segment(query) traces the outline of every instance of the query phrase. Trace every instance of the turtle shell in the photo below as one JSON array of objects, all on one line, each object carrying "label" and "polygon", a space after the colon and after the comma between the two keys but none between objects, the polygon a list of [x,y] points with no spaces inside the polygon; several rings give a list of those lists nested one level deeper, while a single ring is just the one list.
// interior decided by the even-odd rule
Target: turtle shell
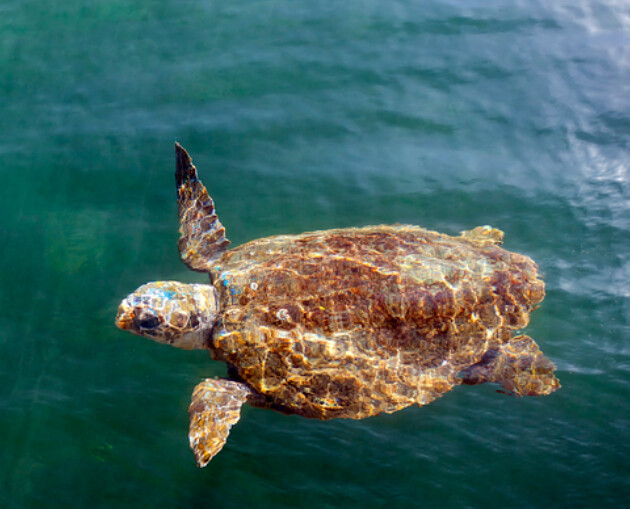
[{"label": "turtle shell", "polygon": [[413,404],[425,405],[461,382],[458,373],[480,361],[486,352],[512,341],[512,331],[527,325],[532,307],[544,299],[544,284],[537,276],[537,266],[530,258],[501,249],[496,238],[482,235],[483,228],[454,237],[412,226],[377,226],[278,236],[255,240],[225,253],[214,264],[211,277],[220,297],[220,314],[209,343],[214,358],[228,362],[234,375],[265,397],[266,405],[282,411],[320,419],[342,417],[359,418],[400,409]]}]

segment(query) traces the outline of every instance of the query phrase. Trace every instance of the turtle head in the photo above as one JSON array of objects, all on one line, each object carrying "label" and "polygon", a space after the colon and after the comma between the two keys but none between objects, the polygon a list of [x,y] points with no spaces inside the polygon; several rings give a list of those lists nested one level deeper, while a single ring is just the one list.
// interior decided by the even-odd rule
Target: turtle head
[{"label": "turtle head", "polygon": [[155,340],[159,342],[185,349],[208,349],[205,339],[215,323],[218,307],[216,290],[211,285],[195,284],[186,284],[173,281],[165,282],[153,282],[143,285],[129,295],[121,302],[116,319],[116,324],[120,329]]}]

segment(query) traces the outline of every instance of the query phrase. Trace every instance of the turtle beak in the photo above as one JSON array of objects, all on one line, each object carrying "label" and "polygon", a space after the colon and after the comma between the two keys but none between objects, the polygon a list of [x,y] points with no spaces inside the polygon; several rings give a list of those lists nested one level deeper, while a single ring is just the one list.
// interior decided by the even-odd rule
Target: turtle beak
[{"label": "turtle beak", "polygon": [[133,310],[125,298],[120,305],[118,311],[115,321],[116,326],[122,330],[126,330],[130,329],[133,322],[134,315]]}]

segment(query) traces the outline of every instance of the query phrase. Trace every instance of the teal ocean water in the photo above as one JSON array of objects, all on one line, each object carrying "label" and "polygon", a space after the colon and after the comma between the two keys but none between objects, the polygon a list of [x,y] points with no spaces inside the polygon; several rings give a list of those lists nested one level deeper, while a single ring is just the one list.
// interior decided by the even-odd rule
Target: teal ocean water
[{"label": "teal ocean water", "polygon": [[[630,497],[630,6],[624,0],[496,1],[300,1],[126,0],[78,1],[13,0],[0,2],[0,402],[0,507],[7,508],[267,508],[407,507],[430,508],[506,508],[627,507]],[[225,375],[225,368],[202,351],[182,352],[117,330],[112,323],[119,300],[139,285],[155,278],[205,282],[204,276],[190,272],[178,261],[173,142],[177,139],[191,152],[234,244],[277,233],[396,222],[416,224],[451,234],[487,223],[506,231],[505,247],[535,258],[547,283],[547,297],[526,330],[556,364],[563,388],[549,397],[517,399],[498,394],[493,386],[460,387],[428,406],[363,420],[319,422],[246,407],[224,450],[203,471],[196,468],[187,441],[187,407],[193,387],[204,377]]]}]

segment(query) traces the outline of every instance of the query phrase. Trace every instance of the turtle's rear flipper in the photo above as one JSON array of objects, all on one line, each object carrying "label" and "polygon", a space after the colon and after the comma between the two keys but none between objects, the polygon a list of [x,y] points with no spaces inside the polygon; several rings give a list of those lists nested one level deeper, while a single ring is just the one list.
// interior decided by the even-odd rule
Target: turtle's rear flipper
[{"label": "turtle's rear flipper", "polygon": [[205,187],[198,178],[197,171],[185,149],[176,142],[176,180],[180,225],[179,231],[180,235],[179,244],[180,258],[192,270],[204,272],[208,272],[212,265],[212,261],[221,255],[227,248],[230,242],[225,235],[225,230],[216,213],[213,201]]},{"label": "turtle's rear flipper", "polygon": [[510,394],[518,397],[529,396],[547,395],[560,388],[559,381],[554,375],[555,366],[540,350],[537,344],[527,336],[518,336],[499,348],[488,351],[479,362],[464,370],[460,375],[464,384],[473,385],[487,382],[500,384]]},{"label": "turtle's rear flipper", "polygon": [[500,230],[487,225],[485,226],[479,226],[471,230],[462,231],[461,236],[473,243],[483,246],[492,245],[501,245],[503,242],[504,233]]},{"label": "turtle's rear flipper", "polygon": [[190,419],[189,441],[199,467],[205,467],[208,463],[223,447],[228,437],[231,427],[239,420],[241,408],[252,391],[244,384],[223,379],[206,379],[195,387],[189,409]]}]

